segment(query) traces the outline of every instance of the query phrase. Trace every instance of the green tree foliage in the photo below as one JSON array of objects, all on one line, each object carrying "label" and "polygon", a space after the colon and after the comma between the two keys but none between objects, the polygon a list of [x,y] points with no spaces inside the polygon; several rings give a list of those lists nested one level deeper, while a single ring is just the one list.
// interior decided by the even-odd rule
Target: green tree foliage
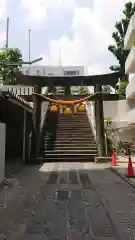
[{"label": "green tree foliage", "polygon": [[78,94],[80,95],[84,95],[87,94],[87,91],[85,86],[79,86],[77,90],[78,90]]},{"label": "green tree foliage", "polygon": [[119,84],[117,86],[117,92],[120,96],[121,99],[125,99],[126,95],[125,91],[128,83],[126,82],[128,81],[123,81],[119,82]]},{"label": "green tree foliage", "polygon": [[112,86],[106,85],[104,86],[102,86],[102,92],[105,93],[111,93],[112,92],[111,87]]},{"label": "green tree foliage", "polygon": [[[16,79],[15,75],[19,70],[20,72],[20,68],[22,65],[22,55],[21,51],[17,48],[7,48],[9,49],[2,48],[0,51],[0,71],[1,81],[4,85],[9,84],[15,85],[16,83]],[[9,64],[13,64],[16,63],[16,65],[11,65]]]},{"label": "green tree foliage", "polygon": [[108,48],[108,49],[116,58],[118,62],[118,65],[116,66],[112,66],[109,68],[113,71],[118,71],[118,69],[121,73],[121,77],[120,80],[123,81],[127,81],[127,77],[125,74],[125,62],[129,53],[129,50],[124,50],[124,40],[127,29],[131,18],[135,11],[135,3],[129,2],[127,3],[126,3],[124,8],[121,21],[117,22],[116,21],[115,27],[116,31],[112,33],[112,38],[114,39],[115,43],[115,45],[110,45]]}]

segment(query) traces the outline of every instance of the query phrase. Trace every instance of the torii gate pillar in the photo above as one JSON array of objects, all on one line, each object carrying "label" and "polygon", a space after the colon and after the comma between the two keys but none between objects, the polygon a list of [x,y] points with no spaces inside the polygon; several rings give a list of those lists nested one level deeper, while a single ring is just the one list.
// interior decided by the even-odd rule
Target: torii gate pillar
[{"label": "torii gate pillar", "polygon": [[[103,103],[102,94],[101,94],[99,99],[95,101],[95,112],[96,128],[96,137],[98,149],[99,157],[107,156],[106,155],[105,139],[104,122],[104,116]],[[95,93],[98,92],[102,92],[102,86],[98,84],[94,87],[94,91]]]},{"label": "torii gate pillar", "polygon": [[[41,114],[41,101],[38,96],[34,96],[33,111],[33,124],[32,141],[32,157],[38,157],[39,153],[39,146],[40,130]],[[41,86],[35,85],[34,88],[34,92],[40,94],[41,94]]]}]

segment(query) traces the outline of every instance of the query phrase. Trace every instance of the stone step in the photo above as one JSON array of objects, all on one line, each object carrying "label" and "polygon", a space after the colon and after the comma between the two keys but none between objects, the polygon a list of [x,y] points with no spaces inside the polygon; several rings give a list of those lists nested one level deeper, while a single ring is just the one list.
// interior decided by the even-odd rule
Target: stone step
[{"label": "stone step", "polygon": [[60,131],[68,130],[66,131],[71,130],[77,131],[76,132],[80,130],[87,131],[87,130],[91,132],[92,132],[92,128],[91,130],[90,125],[89,127],[78,125],[78,127],[75,123],[75,125],[69,126],[64,126],[66,125],[60,126],[56,126],[56,129]]},{"label": "stone step", "polygon": [[91,128],[90,124],[86,124],[74,123],[65,123],[67,124],[62,123],[60,124],[55,125],[58,127],[56,128],[63,128],[61,129],[66,128],[74,128],[72,127],[80,128],[80,127],[84,129],[91,129]]},{"label": "stone step", "polygon": [[67,122],[72,123],[77,122],[80,123],[78,122],[83,123],[89,123],[89,119],[87,118],[73,118],[75,119],[71,118],[73,119],[69,118],[57,118],[57,122],[62,123],[62,122],[65,123],[65,122],[69,123]]},{"label": "stone step", "polygon": [[49,160],[52,161],[72,161],[72,162],[76,161],[80,162],[81,161],[94,161],[94,160],[97,155],[96,153],[94,154],[74,154],[76,153],[72,154],[74,153],[68,154],[63,153],[59,154],[55,154],[49,153],[47,154],[43,155],[45,156],[41,155],[41,156],[45,158],[45,161]]},{"label": "stone step", "polygon": [[79,138],[81,139],[77,138],[79,139],[73,138],[75,139],[71,138],[62,138],[61,140],[61,138],[53,140],[47,139],[47,138],[42,142],[47,143],[47,142],[50,143],[48,142],[52,143],[50,142],[57,144],[77,144],[75,145],[83,144],[81,145],[86,144],[96,144],[94,137],[93,139],[85,139]]},{"label": "stone step", "polygon": [[63,137],[61,138],[66,137],[67,137],[71,139],[71,138],[75,139],[76,137],[76,141],[78,139],[83,139],[81,140],[86,139],[86,140],[88,139],[92,139],[90,138],[94,139],[94,138],[93,134],[88,133],[84,133],[83,135],[83,133],[79,133],[65,132],[60,133],[54,132],[56,133],[49,133],[44,136],[45,140],[46,139],[50,138],[49,139],[54,137],[56,138]]},{"label": "stone step", "polygon": [[71,136],[71,134],[75,136],[81,135],[82,136],[84,134],[88,136],[93,136],[93,133],[88,130],[86,131],[81,131],[81,129],[77,131],[73,130],[68,130],[66,129],[62,131],[58,130],[56,130],[56,135],[61,135],[66,134],[66,135],[70,134]]},{"label": "stone step", "polygon": [[78,113],[80,114],[73,115],[69,115],[59,114],[54,125],[52,125],[53,123],[52,122],[48,120],[48,128],[56,128],[54,132],[54,141],[53,138],[53,134],[52,137],[52,141],[51,138],[51,134],[48,133],[46,128],[44,132],[44,140],[43,140],[41,149],[40,153],[44,160],[45,161],[55,162],[56,161],[65,161],[63,162],[72,161],[70,162],[77,161],[81,161],[79,162],[88,161],[94,161],[95,157],[98,156],[97,148],[90,124],[86,115],[86,113]]},{"label": "stone step", "polygon": [[78,117],[82,118],[80,117],[86,117],[87,118],[86,112],[82,112],[78,113],[72,115],[64,114],[60,114],[59,113],[58,118],[63,118],[61,117],[65,118],[63,117],[67,118],[71,118],[69,119],[74,118],[80,118]]},{"label": "stone step", "polygon": [[57,127],[56,129],[57,133],[58,131],[61,132],[66,131],[66,132],[70,131],[77,132],[81,131],[82,132],[87,132],[87,131],[91,133],[92,134],[93,134],[91,128],[84,128],[80,126],[79,127],[75,126],[71,126],[73,127]]},{"label": "stone step", "polygon": [[[85,137],[86,138],[93,138],[93,135],[89,133],[85,133],[77,132],[79,133],[74,133],[70,132],[72,133],[68,132],[61,132],[63,133],[57,132],[59,133],[56,133],[57,138],[60,137],[64,137],[62,136],[67,137],[71,137],[76,138],[74,137],[79,138],[77,137],[82,138],[84,135]],[[52,135],[47,135],[50,136]]]},{"label": "stone step", "polygon": [[76,123],[74,122],[80,123],[78,122],[83,123],[89,123],[89,122],[88,118],[79,118],[73,119],[65,118],[61,118],[56,120],[58,121],[56,122],[63,123]]},{"label": "stone step", "polygon": [[89,145],[93,144],[91,145],[95,144],[96,145],[95,139],[87,139],[87,142],[86,139],[82,140],[83,139],[77,139],[73,138],[75,139],[70,138],[72,139],[66,138],[56,138],[58,139],[50,140],[52,139],[47,139],[42,142],[42,144],[46,144],[51,145],[51,144],[55,144],[59,145],[58,144],[62,146],[63,145],[68,145],[66,146],[71,145],[85,146]]},{"label": "stone step", "polygon": [[66,153],[64,152],[59,152],[61,153],[57,152],[59,153],[53,152],[52,151],[47,153],[46,151],[45,155],[48,156],[57,156],[55,155],[60,156],[77,156],[81,157],[85,156],[83,157],[88,156],[94,156],[92,155],[97,156],[97,153],[96,152],[92,153],[86,153],[88,152],[84,153],[86,152],[82,153],[78,153],[78,151],[74,152],[71,150],[71,153],[70,151]]},{"label": "stone step", "polygon": [[97,147],[96,143],[82,143],[76,144],[76,142],[67,143],[59,142],[54,142],[50,143],[44,142],[42,146],[44,147],[48,147],[61,148],[78,148],[76,149],[81,148],[79,149],[86,148],[95,148],[93,149],[97,148]]},{"label": "stone step", "polygon": [[62,154],[78,154],[76,155],[83,154],[97,154],[97,150],[96,149],[92,150],[94,149],[83,149],[85,150],[82,149],[78,150],[80,149],[72,150],[74,149],[61,150],[63,149],[56,150],[52,149],[54,150],[50,150],[42,151],[46,154],[55,154],[53,155],[59,154],[57,155]]},{"label": "stone step", "polygon": [[61,120],[67,120],[71,121],[80,120],[85,120],[86,121],[87,120],[88,122],[88,117],[83,115],[77,116],[72,116],[72,117],[68,115],[62,116],[61,114],[60,118],[58,115],[57,119],[60,121]]},{"label": "stone step", "polygon": [[97,148],[92,148],[94,149],[90,148],[86,148],[88,149],[84,148],[80,149],[80,151],[78,151],[78,148],[59,148],[51,147],[53,148],[49,147],[48,148],[46,147],[42,147],[40,151],[42,152],[49,153],[49,152],[51,153],[55,152],[56,153],[67,153],[72,152],[85,153],[83,152],[90,153],[94,153],[96,152],[97,154]]},{"label": "stone step", "polygon": [[87,124],[90,122],[87,120],[83,120],[79,119],[73,120],[72,121],[67,119],[62,119],[64,120],[60,119],[62,120],[56,121],[60,124],[76,124],[74,123],[81,124]]},{"label": "stone step", "polygon": [[[74,157],[70,158],[72,157],[62,157],[58,158],[52,157],[53,158],[48,158],[44,156],[41,156],[42,160],[42,162],[48,163],[52,163],[55,162],[53,163],[58,162],[66,162],[64,163],[69,162],[93,162],[95,161],[95,157],[92,156],[88,158],[84,157],[86,158],[79,157],[75,158],[77,157],[72,158]],[[108,238],[107,240],[109,240]]]},{"label": "stone step", "polygon": [[[77,142],[77,141],[81,141],[82,142],[86,140],[88,142],[95,141],[94,137],[86,136],[78,136],[76,139],[76,136],[68,136],[64,135],[66,136],[62,135],[64,136],[57,136],[55,140],[55,141],[59,141],[60,140],[65,141],[65,140]],[[51,140],[47,138],[46,138],[45,140]]]},{"label": "stone step", "polygon": [[55,149],[97,149],[97,148],[96,144],[90,144],[86,146],[87,145],[82,145],[80,144],[79,146],[75,144],[64,144],[66,145],[62,144],[56,144],[52,145],[54,144],[50,145],[51,144],[48,145],[46,144],[42,147],[46,148]]},{"label": "stone step", "polygon": [[73,128],[74,127],[79,128],[80,127],[86,129],[91,129],[91,127],[88,123],[88,125],[85,124],[73,123],[72,124],[68,123],[64,124],[62,123],[61,125],[57,124],[57,128],[63,128],[61,129],[66,128]]}]

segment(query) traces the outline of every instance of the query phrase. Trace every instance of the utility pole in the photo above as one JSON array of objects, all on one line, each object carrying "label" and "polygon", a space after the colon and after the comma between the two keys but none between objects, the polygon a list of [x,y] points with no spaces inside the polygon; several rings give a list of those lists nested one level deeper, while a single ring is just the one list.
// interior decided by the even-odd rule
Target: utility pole
[{"label": "utility pole", "polygon": [[[8,49],[9,35],[9,17],[7,17],[6,28],[6,42],[5,46],[6,50]],[[5,78],[5,82],[7,83],[9,79],[9,76],[6,75]]]},{"label": "utility pole", "polygon": [[6,48],[7,49],[8,49],[8,45],[9,37],[9,17],[7,17],[6,31],[6,46],[5,44]]},{"label": "utility pole", "polygon": [[31,29],[29,29],[29,47],[28,45],[29,49],[29,67],[28,71],[30,74],[30,68],[31,54]]}]

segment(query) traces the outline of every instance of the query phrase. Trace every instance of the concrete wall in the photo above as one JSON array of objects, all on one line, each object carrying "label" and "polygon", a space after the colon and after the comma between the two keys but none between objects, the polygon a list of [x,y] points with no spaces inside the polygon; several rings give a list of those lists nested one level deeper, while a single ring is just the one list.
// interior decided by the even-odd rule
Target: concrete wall
[{"label": "concrete wall", "polygon": [[4,180],[5,166],[5,140],[6,128],[5,124],[1,123],[0,124],[0,183]]},{"label": "concrete wall", "polygon": [[105,117],[110,117],[112,120],[116,118],[120,118],[119,117],[121,118],[127,114],[127,112],[131,110],[131,109],[127,101],[128,100],[120,100],[118,101],[106,101],[102,104],[104,104],[104,117],[107,118]]},{"label": "concrete wall", "polygon": [[[126,100],[121,100],[117,101],[106,101],[103,103],[104,109],[104,117],[107,118],[111,118],[111,120],[117,119],[121,119],[124,118],[129,110],[130,110],[129,105],[128,105]],[[94,102],[87,102],[86,105],[86,110],[92,129],[95,139],[96,139],[95,121],[94,108]],[[118,139],[124,141],[131,141],[134,137],[135,139],[135,130],[134,130],[130,128],[130,129],[118,132]],[[114,128],[118,127],[117,124],[113,123],[112,123],[111,127]]]},{"label": "concrete wall", "polygon": [[118,135],[120,140],[123,141],[128,141],[129,142],[133,140],[135,144],[135,128],[128,128],[126,129],[125,127],[124,131],[119,131]]},{"label": "concrete wall", "polygon": [[[111,101],[106,101],[103,103],[104,111],[104,117],[107,118],[112,118],[110,119],[116,121],[112,123],[111,127],[115,129],[117,126],[117,128],[122,127],[122,128],[118,130],[117,135],[118,133],[118,139],[122,141],[130,141],[133,139],[135,139],[135,126],[130,126],[127,128],[123,128],[124,125],[125,127],[126,117],[134,119],[135,113],[135,99],[125,99],[127,100]],[[90,103],[88,103],[86,108],[89,118],[89,120],[93,130],[93,134],[95,135],[95,122],[94,109],[94,105],[91,101]],[[93,87],[89,87],[89,90],[92,94],[94,91]],[[131,113],[132,111],[132,115]]]},{"label": "concrete wall", "polygon": [[[133,120],[133,115],[135,115],[135,110],[133,110],[134,103],[133,99],[129,99],[131,100],[120,100],[116,102],[105,102],[104,105],[104,113],[105,117],[111,117],[112,121],[113,119],[115,120],[116,118],[118,122],[114,123],[112,123],[112,128],[116,128],[117,127],[122,129],[118,129],[117,135],[118,133],[118,139],[122,141],[128,141],[128,142],[132,141],[133,138],[135,144],[135,128],[134,126],[130,126],[125,128],[124,127],[127,120],[126,119],[127,115],[130,119],[131,116]],[[121,120],[122,122],[119,121]],[[132,111],[132,115],[131,113]],[[113,116],[114,114],[114,118]]]},{"label": "concrete wall", "polygon": [[117,101],[105,101],[103,102],[104,116],[106,118],[115,118],[117,116],[118,112],[118,105]]},{"label": "concrete wall", "polygon": [[134,97],[135,95],[135,83],[134,85],[135,81],[135,74],[129,74],[129,82],[126,88],[126,99],[129,99]]}]

